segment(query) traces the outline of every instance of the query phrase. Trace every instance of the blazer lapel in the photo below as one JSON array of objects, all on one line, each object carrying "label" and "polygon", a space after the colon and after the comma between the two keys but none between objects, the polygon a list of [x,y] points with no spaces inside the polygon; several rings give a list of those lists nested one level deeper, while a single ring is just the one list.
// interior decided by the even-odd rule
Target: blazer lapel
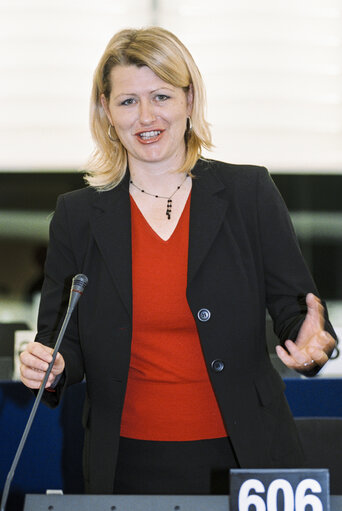
[{"label": "blazer lapel", "polygon": [[199,160],[193,171],[194,177],[192,186],[190,212],[189,252],[188,259],[188,284],[191,282],[209,250],[214,240],[217,235],[224,218],[228,205],[227,201],[219,197],[219,192],[225,188],[224,184],[213,173],[210,167],[214,167],[214,163]]},{"label": "blazer lapel", "polygon": [[131,268],[132,264],[131,259],[131,216],[129,190],[129,176],[127,172],[122,182],[112,190],[98,193],[94,202],[93,207],[94,214],[90,220],[92,226],[93,234],[120,296],[130,315],[132,314],[132,272]]}]

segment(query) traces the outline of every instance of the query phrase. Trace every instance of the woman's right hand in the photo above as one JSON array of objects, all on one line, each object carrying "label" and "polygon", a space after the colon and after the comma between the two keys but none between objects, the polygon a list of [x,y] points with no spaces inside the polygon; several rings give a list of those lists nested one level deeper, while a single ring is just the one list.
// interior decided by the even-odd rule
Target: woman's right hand
[{"label": "woman's right hand", "polygon": [[[29,342],[26,348],[20,355],[21,367],[20,365],[21,378],[22,382],[28,387],[32,389],[38,389],[43,381],[48,366],[52,359],[53,349],[38,342]],[[63,356],[59,353],[58,353],[54,364],[46,385],[46,388],[50,387],[54,381],[56,377],[64,371],[65,363]]]}]

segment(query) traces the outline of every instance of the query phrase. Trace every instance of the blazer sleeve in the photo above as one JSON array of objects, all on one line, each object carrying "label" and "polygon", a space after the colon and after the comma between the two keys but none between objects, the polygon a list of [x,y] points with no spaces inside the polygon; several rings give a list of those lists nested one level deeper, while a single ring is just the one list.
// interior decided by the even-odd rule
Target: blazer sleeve
[{"label": "blazer sleeve", "polygon": [[[295,340],[301,325],[305,318],[307,310],[305,299],[307,293],[311,292],[318,296],[318,291],[301,253],[288,211],[282,198],[267,170],[263,169],[259,174],[257,190],[257,204],[259,231],[261,241],[265,280],[266,303],[274,324],[274,331],[282,343],[287,339]],[[329,321],[326,307],[324,303],[325,311],[325,328],[336,340],[336,335]]]},{"label": "blazer sleeve", "polygon": [[[38,332],[35,340],[53,348],[67,309],[73,275],[81,272],[76,260],[74,242],[70,233],[70,224],[62,195],[57,202],[56,210],[50,224],[50,237],[45,268],[45,273],[38,318]],[[50,406],[57,406],[65,390],[68,385],[82,381],[84,374],[83,360],[79,342],[78,323],[78,309],[77,305],[72,315],[60,348],[61,353],[65,360],[65,370],[63,376],[53,392],[45,391],[42,399]]]}]

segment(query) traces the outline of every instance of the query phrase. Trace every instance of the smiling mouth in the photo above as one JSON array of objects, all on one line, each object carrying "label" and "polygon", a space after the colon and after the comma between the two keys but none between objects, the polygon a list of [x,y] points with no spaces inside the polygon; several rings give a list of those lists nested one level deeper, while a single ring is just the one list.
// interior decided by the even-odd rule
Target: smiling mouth
[{"label": "smiling mouth", "polygon": [[152,131],[148,131],[137,133],[137,135],[138,139],[144,142],[152,142],[158,140],[160,136],[163,132],[163,130],[150,130]]}]

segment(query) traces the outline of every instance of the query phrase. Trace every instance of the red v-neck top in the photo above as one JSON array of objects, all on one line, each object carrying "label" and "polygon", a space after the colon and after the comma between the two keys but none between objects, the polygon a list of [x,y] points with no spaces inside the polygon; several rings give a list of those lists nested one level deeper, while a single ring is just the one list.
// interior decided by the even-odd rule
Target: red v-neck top
[{"label": "red v-neck top", "polygon": [[186,299],[190,203],[189,198],[174,232],[167,241],[162,240],[148,223],[131,197],[132,231],[133,320],[133,330],[131,356],[127,387],[121,423],[121,435],[130,438],[146,440],[169,441],[184,441],[223,437],[227,435],[207,371],[195,322]]}]

